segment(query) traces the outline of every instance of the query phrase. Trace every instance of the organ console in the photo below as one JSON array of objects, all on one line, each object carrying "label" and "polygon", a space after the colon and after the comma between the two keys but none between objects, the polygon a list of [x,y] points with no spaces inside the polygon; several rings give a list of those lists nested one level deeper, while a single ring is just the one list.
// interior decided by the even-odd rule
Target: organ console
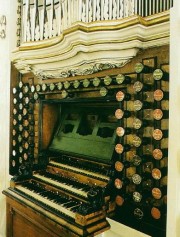
[{"label": "organ console", "polygon": [[12,176],[10,188],[3,191],[7,198],[7,221],[8,225],[7,236],[14,236],[21,237],[25,236],[24,229],[28,229],[33,237],[47,236],[76,237],[84,236],[91,237],[108,230],[110,226],[106,218],[108,217],[153,236],[165,236],[167,196],[168,128],[168,60],[155,50],[154,58],[150,57],[150,62],[154,60],[152,65],[148,64],[147,55],[143,54],[122,68],[115,68],[86,76],[78,76],[66,79],[49,79],[41,81],[35,77],[17,77],[17,81],[12,83],[10,171]]}]

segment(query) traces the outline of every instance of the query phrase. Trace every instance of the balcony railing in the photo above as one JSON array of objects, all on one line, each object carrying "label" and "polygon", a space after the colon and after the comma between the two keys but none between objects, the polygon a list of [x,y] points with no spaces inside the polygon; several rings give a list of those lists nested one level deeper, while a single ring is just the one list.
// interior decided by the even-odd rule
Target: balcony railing
[{"label": "balcony railing", "polygon": [[17,33],[18,39],[18,45],[23,42],[44,40],[50,38],[61,35],[63,31],[71,27],[78,22],[90,23],[94,22],[116,20],[128,17],[134,15],[139,15],[144,17],[156,14],[170,9],[173,4],[173,0],[23,0],[23,3],[19,0],[18,13],[19,14],[17,23],[18,27]]}]

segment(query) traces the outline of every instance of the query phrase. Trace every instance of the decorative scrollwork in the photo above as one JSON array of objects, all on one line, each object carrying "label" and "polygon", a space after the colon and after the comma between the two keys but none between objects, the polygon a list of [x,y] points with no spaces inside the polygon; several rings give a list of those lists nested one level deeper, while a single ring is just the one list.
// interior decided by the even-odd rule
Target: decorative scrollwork
[{"label": "decorative scrollwork", "polygon": [[117,68],[123,67],[124,65],[130,61],[131,60],[122,60],[121,62],[115,63],[101,63],[89,64],[91,65],[86,64],[86,66],[81,68],[80,66],[78,69],[75,69],[75,68],[64,70],[54,71],[50,73],[47,72],[43,70],[39,70],[37,71],[33,70],[33,72],[38,78],[44,80],[42,79],[59,78],[66,78],[71,76],[84,75],[89,75],[106,69]]},{"label": "decorative scrollwork", "polygon": [[2,15],[0,18],[0,36],[3,40],[6,36],[6,16]]}]

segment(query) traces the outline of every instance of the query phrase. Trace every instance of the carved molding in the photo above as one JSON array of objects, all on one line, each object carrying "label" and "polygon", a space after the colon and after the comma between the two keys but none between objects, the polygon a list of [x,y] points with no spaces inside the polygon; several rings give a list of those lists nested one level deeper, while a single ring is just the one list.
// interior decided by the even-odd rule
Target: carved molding
[{"label": "carved molding", "polygon": [[0,38],[4,39],[6,36],[6,17],[7,16],[3,15],[1,16],[0,17]]},{"label": "carved molding", "polygon": [[56,78],[64,78],[77,75],[86,75],[103,70],[104,69],[115,67],[122,67],[134,57],[135,57],[140,49],[144,49],[169,44],[169,13],[161,13],[161,14],[143,18],[135,16],[114,21],[106,22],[100,26],[100,21],[90,25],[85,23],[78,23],[73,28],[66,31],[60,36],[38,42],[28,42],[23,44],[12,53],[12,61],[18,70],[22,73],[32,72],[41,79]]},{"label": "carved molding", "polygon": [[86,63],[85,66],[79,66],[78,68],[72,69],[67,69],[57,72],[48,73],[41,70],[42,71],[34,71],[34,73],[37,77],[41,79],[56,78],[63,78],[80,75],[88,75],[104,70],[114,68],[118,68],[122,67],[131,60],[125,60],[118,63],[97,63],[93,64],[93,63],[90,64]]}]

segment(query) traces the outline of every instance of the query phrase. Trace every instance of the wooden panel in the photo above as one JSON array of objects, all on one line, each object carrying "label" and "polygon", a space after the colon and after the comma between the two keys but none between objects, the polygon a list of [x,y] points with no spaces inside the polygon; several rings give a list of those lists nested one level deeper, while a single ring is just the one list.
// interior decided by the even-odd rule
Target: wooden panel
[{"label": "wooden panel", "polygon": [[47,149],[48,146],[52,138],[53,132],[54,134],[54,129],[56,125],[56,123],[58,116],[59,112],[58,105],[54,104],[43,104],[42,113],[42,122],[43,120],[42,127],[42,132],[43,130],[42,137],[42,149]]},{"label": "wooden panel", "polygon": [[47,230],[48,231],[43,230],[39,225],[39,224],[32,220],[28,220],[27,217],[24,216],[24,213],[18,213],[18,211],[14,213],[13,220],[13,237],[24,237],[24,236],[28,237],[32,237],[32,236],[36,237],[40,237],[44,236],[53,237],[57,235],[52,234]]},{"label": "wooden panel", "polygon": [[58,236],[65,237],[77,237],[77,235],[71,232],[71,233],[65,228],[61,226],[57,223],[41,214],[40,213],[25,205],[21,204],[15,200],[11,199],[12,198],[7,197],[7,235],[6,237],[40,237],[60,237]]}]

